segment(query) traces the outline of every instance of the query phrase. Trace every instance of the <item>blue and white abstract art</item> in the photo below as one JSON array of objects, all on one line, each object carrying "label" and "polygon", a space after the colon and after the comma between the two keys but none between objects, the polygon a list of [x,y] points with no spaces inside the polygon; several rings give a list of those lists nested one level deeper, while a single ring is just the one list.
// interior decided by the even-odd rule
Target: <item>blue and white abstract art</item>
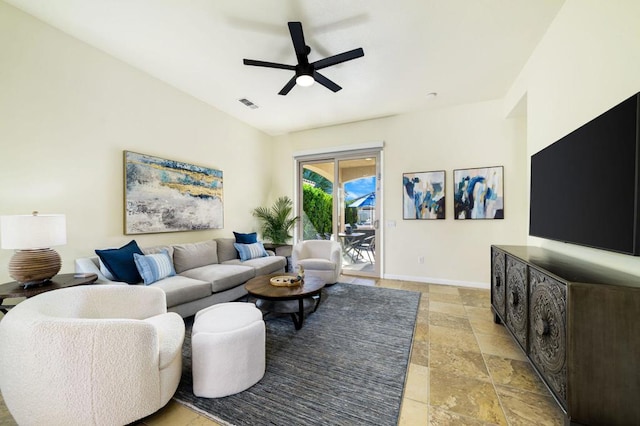
[{"label": "blue and white abstract art", "polygon": [[403,173],[403,219],[445,219],[445,171],[433,171],[429,172]]},{"label": "blue and white abstract art", "polygon": [[136,234],[218,229],[223,227],[223,175],[222,171],[172,160],[168,160],[128,151],[124,151],[125,183],[125,205],[124,230],[125,234]]},{"label": "blue and white abstract art", "polygon": [[503,166],[490,167],[454,170],[454,207],[455,219],[504,219],[503,173]]}]

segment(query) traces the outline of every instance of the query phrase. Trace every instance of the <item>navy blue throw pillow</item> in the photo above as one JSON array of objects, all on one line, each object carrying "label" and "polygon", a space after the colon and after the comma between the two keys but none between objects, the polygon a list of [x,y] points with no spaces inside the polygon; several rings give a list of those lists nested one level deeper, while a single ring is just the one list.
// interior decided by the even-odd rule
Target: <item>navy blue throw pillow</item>
[{"label": "navy blue throw pillow", "polygon": [[257,234],[256,232],[250,233],[238,233],[234,231],[235,239],[236,239],[236,243],[243,244],[252,244],[257,243]]},{"label": "navy blue throw pillow", "polygon": [[95,250],[95,252],[112,274],[116,281],[120,281],[132,284],[140,283],[142,279],[137,269],[134,259],[133,253],[143,254],[135,240],[133,240],[119,249],[113,249]]}]

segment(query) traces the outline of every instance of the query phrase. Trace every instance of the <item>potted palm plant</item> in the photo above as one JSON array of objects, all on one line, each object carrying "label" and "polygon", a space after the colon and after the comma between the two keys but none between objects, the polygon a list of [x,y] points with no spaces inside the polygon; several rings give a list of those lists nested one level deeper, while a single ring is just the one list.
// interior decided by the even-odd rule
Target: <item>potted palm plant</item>
[{"label": "potted palm plant", "polygon": [[259,207],[253,210],[253,215],[261,221],[261,232],[264,239],[268,239],[274,244],[285,244],[291,237],[290,232],[295,224],[299,217],[291,217],[293,209],[293,202],[289,197],[284,196],[277,199],[271,208],[263,207]]}]

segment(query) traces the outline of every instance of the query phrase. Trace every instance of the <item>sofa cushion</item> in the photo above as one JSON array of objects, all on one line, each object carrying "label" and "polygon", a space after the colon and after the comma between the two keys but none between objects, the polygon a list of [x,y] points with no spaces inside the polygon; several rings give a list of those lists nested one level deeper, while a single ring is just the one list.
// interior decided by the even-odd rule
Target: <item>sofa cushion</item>
[{"label": "sofa cushion", "polygon": [[209,282],[202,281],[179,275],[175,275],[161,280],[151,284],[151,287],[157,287],[163,290],[166,296],[167,307],[170,308],[182,304],[207,297],[212,294],[211,285]]},{"label": "sofa cushion", "polygon": [[204,266],[218,263],[217,248],[216,240],[210,240],[201,242],[176,245],[174,245],[174,254],[173,256],[175,271],[179,274],[187,270]]},{"label": "sofa cushion", "polygon": [[242,284],[255,276],[255,271],[252,267],[239,265],[228,265],[214,264],[191,269],[182,272],[181,275],[191,278],[211,283],[211,291],[214,293],[220,292]]},{"label": "sofa cushion", "polygon": [[236,243],[247,244],[252,244],[258,242],[257,238],[257,234],[256,232],[250,233],[238,233],[234,231],[235,241]]},{"label": "sofa cushion", "polygon": [[142,252],[146,255],[150,254],[154,254],[162,252],[164,250],[166,250],[171,260],[172,258],[173,260],[173,255],[174,251],[173,246],[169,245],[158,245],[160,246],[144,247],[141,248]]},{"label": "sofa cushion", "polygon": [[281,256],[270,256],[266,257],[262,257],[242,262],[240,259],[235,259],[223,262],[222,265],[237,265],[250,266],[254,268],[257,275],[266,275],[285,271],[287,262],[285,257]]},{"label": "sofa cushion", "polygon": [[171,258],[170,258],[167,250],[162,250],[160,253],[141,255],[134,253],[134,261],[145,285],[148,285],[167,277],[176,275]]},{"label": "sofa cushion", "polygon": [[235,259],[239,259],[239,255],[234,245],[236,241],[232,238],[217,238],[216,240],[217,246],[218,262],[222,263],[229,260]]},{"label": "sofa cushion", "polygon": [[95,252],[109,270],[116,281],[122,281],[131,284],[139,283],[142,279],[135,265],[133,254],[136,253],[141,255],[143,254],[135,240],[133,240],[121,248],[115,249],[94,250]]},{"label": "sofa cushion", "polygon": [[234,243],[234,246],[237,250],[240,256],[240,261],[246,261],[252,259],[269,256],[266,252],[262,243],[261,242],[257,242],[253,244],[246,244]]}]

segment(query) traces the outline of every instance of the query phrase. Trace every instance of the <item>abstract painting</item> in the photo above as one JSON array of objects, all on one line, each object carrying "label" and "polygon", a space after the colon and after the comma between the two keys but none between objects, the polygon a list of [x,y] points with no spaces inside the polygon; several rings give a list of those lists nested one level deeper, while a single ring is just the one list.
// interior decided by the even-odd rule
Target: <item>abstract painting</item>
[{"label": "abstract painting", "polygon": [[495,166],[491,167],[454,170],[454,219],[504,219],[503,166]]},{"label": "abstract painting", "polygon": [[403,173],[403,219],[445,219],[445,171],[433,171],[429,172]]},{"label": "abstract painting", "polygon": [[214,229],[223,228],[223,175],[222,171],[181,162],[159,158],[124,150],[125,190],[124,234],[139,234]]}]

